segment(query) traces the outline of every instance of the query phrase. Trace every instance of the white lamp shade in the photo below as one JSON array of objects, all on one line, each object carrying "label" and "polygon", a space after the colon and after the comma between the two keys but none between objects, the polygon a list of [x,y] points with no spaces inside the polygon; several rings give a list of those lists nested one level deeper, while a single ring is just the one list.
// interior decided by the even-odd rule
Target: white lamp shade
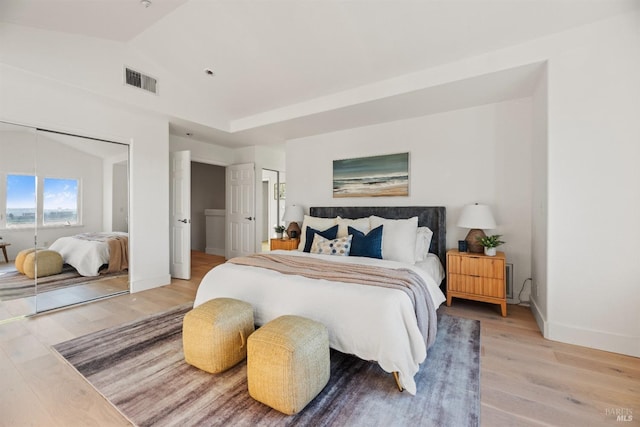
[{"label": "white lamp shade", "polygon": [[295,205],[291,205],[286,208],[283,216],[283,220],[285,223],[294,222],[302,222],[304,218],[304,212],[301,206]]},{"label": "white lamp shade", "polygon": [[477,204],[470,205],[465,205],[463,208],[456,226],[465,228],[476,229],[492,229],[496,228],[496,224],[490,209],[487,205]]}]

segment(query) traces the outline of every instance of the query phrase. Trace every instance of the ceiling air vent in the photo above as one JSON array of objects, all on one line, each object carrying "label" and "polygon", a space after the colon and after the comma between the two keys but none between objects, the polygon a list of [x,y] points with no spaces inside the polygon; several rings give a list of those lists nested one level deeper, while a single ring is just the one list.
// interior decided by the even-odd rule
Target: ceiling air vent
[{"label": "ceiling air vent", "polygon": [[157,80],[154,78],[146,75],[134,70],[125,67],[125,83],[128,85],[145,90],[152,93],[157,94]]}]

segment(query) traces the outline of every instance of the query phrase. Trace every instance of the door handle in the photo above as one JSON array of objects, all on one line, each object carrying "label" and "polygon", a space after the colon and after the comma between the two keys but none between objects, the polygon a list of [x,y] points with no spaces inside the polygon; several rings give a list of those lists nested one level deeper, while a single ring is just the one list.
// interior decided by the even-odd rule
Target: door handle
[{"label": "door handle", "polygon": [[254,219],[254,218],[250,216],[251,217],[246,217],[244,218],[250,221]]},{"label": "door handle", "polygon": [[186,224],[190,222],[190,220],[186,219],[178,219],[179,222],[182,222]]}]

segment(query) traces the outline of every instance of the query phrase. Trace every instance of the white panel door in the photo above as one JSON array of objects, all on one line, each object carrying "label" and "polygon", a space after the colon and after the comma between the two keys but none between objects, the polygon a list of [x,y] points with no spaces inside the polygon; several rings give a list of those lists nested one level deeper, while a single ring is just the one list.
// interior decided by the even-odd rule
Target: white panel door
[{"label": "white panel door", "polygon": [[170,172],[171,176],[170,199],[170,242],[171,246],[170,271],[172,277],[180,279],[190,279],[191,266],[190,268],[191,244],[190,240],[191,232],[191,207],[190,192],[191,190],[190,151],[170,152]]},{"label": "white panel door", "polygon": [[255,253],[255,176],[254,163],[228,166],[226,170],[226,185],[227,235],[226,254],[228,259],[239,256],[243,256]]}]

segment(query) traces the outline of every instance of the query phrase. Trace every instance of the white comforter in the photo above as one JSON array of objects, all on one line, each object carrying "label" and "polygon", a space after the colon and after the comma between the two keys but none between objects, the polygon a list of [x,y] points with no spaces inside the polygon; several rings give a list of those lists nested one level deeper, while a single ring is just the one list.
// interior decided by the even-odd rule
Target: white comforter
[{"label": "white comforter", "polygon": [[[81,276],[98,276],[100,267],[105,264],[109,264],[109,247],[107,241],[101,241],[80,239],[72,236],[58,238],[49,248],[49,249],[60,253],[64,262],[74,267]],[[128,233],[113,232],[108,235],[119,235],[126,236]]]},{"label": "white comforter", "polygon": [[[411,395],[416,393],[415,375],[419,369],[419,364],[425,360],[427,351],[424,340],[418,328],[414,309],[408,296],[400,290],[349,283],[310,279],[300,276],[286,275],[270,270],[227,263],[214,268],[205,275],[197,291],[194,307],[214,298],[223,297],[237,298],[253,305],[256,325],[261,325],[282,315],[289,314],[301,315],[323,323],[329,330],[330,346],[339,351],[357,356],[364,360],[374,360],[387,372],[398,371],[401,384]],[[446,299],[438,286],[443,277],[435,278],[426,270],[441,272],[442,268],[436,257],[431,257],[427,264],[437,262],[439,267],[428,269],[397,262],[359,257],[334,257],[330,260],[347,264],[354,263],[392,268],[410,268],[421,276],[427,284],[436,309]],[[326,255],[318,255],[295,251],[273,251],[282,254],[326,258]]]}]

